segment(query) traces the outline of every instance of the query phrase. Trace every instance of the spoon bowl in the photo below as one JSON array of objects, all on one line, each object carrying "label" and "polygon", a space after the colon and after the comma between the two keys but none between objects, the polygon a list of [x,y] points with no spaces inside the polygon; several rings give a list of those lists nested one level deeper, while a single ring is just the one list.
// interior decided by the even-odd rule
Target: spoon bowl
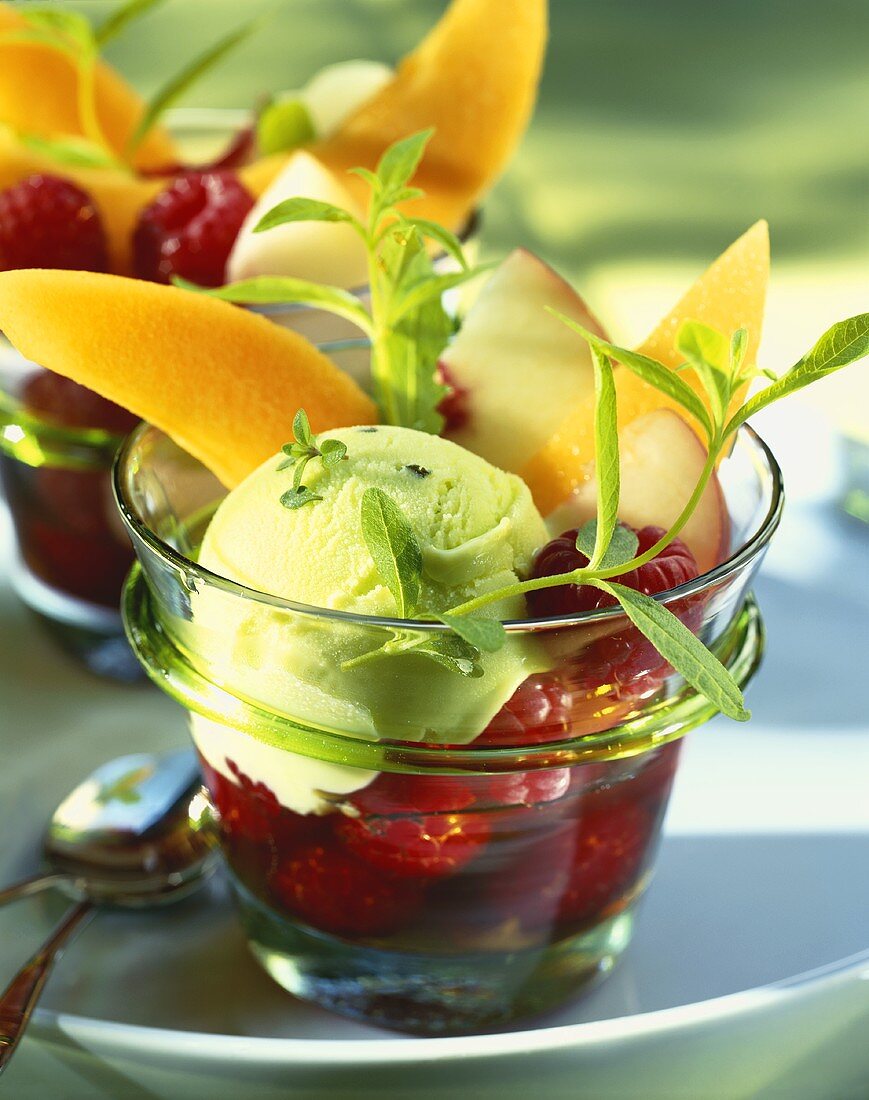
[{"label": "spoon bowl", "polygon": [[211,836],[194,753],[187,750],[160,757],[148,754],[127,755],[104,764],[78,785],[53,813],[42,846],[49,870],[0,891],[0,904],[56,886],[74,898],[73,905],[43,946],[32,956],[0,996],[0,1073],[12,1058],[54,962],[70,939],[102,907],[144,908],[181,900],[199,888],[214,870],[218,858]]},{"label": "spoon bowl", "polygon": [[199,887],[204,876],[214,871],[217,855],[200,817],[190,815],[191,800],[195,798],[201,781],[195,756],[186,749],[162,757],[144,753],[125,756],[101,765],[60,804],[49,823],[44,840],[45,859],[62,879],[54,882],[73,896],[116,906],[137,906],[154,904],[159,896],[173,901]]}]

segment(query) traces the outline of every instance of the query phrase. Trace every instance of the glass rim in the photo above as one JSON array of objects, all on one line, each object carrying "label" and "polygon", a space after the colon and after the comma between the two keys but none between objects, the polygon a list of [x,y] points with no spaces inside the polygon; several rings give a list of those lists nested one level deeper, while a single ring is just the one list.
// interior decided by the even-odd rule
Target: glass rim
[{"label": "glass rim", "polygon": [[[188,579],[193,576],[209,587],[236,598],[290,613],[362,628],[372,627],[406,631],[442,633],[451,629],[441,622],[368,615],[316,606],[286,599],[249,587],[213,572],[169,545],[141,519],[126,493],[125,482],[133,454],[147,432],[161,430],[143,421],[126,437],[115,456],[112,472],[113,493],[123,521],[133,538],[142,542],[160,559]],[[765,462],[772,481],[771,499],[766,514],[751,535],[722,562],[691,580],[652,597],[664,604],[691,596],[706,590],[731,577],[760,554],[768,544],[779,524],[784,502],[784,490],[781,470],[769,446],[749,424],[742,424],[736,440],[747,437]],[[617,605],[596,610],[553,617],[531,617],[503,621],[507,633],[528,633],[568,628],[624,617],[624,609]]]}]

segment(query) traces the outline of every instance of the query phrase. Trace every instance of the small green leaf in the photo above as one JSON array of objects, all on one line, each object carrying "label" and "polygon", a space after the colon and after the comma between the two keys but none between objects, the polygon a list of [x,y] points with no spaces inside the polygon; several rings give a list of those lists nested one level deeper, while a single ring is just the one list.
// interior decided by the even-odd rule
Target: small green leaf
[{"label": "small green leaf", "polygon": [[333,467],[338,465],[347,455],[347,446],[342,441],[335,439],[327,439],[322,442],[319,448],[322,461],[325,467]]},{"label": "small green leaf", "polygon": [[595,416],[594,420],[597,492],[597,516],[598,524],[595,545],[590,567],[596,568],[610,542],[618,522],[620,491],[620,469],[617,416],[617,404],[612,365],[608,357],[593,346],[592,353],[595,376]]},{"label": "small green leaf", "polygon": [[435,241],[442,247],[443,251],[457,261],[463,270],[468,270],[469,266],[461,243],[456,235],[446,228],[438,223],[425,218],[409,217],[405,220],[415,227],[422,236]]},{"label": "small green leaf", "polygon": [[741,328],[733,332],[731,339],[729,360],[730,364],[731,376],[735,379],[740,377],[748,346],[748,332],[745,328]]},{"label": "small green leaf", "polygon": [[166,0],[128,0],[122,4],[103,21],[98,28],[95,35],[97,43],[101,47],[124,31],[129,24],[138,19],[149,11]]},{"label": "small green leaf", "polygon": [[434,300],[441,298],[445,292],[461,285],[480,274],[496,266],[493,262],[470,269],[439,275],[430,275],[408,285],[395,299],[390,313],[391,323],[397,323],[404,317]]},{"label": "small green leaf", "polygon": [[722,333],[699,321],[687,320],[681,324],[676,337],[676,348],[691,362],[698,359],[723,372],[727,369],[730,356],[730,346],[727,339]]},{"label": "small green leaf", "polygon": [[35,152],[51,159],[60,164],[81,167],[107,167],[120,168],[124,167],[121,162],[103,147],[82,137],[71,136],[63,138],[47,138],[33,134],[18,134],[21,143]]},{"label": "small green leaf", "polygon": [[226,36],[199,56],[162,86],[148,104],[127,144],[125,152],[128,158],[132,157],[146,135],[163,113],[185,93],[197,80],[221,61],[250,36],[259,26],[262,19],[258,18]]},{"label": "small green leaf", "polygon": [[280,499],[281,504],[288,509],[294,510],[302,507],[307,504],[322,500],[321,496],[312,492],[311,490],[304,486],[300,486],[297,488],[292,488],[283,493]]},{"label": "small green leaf", "polygon": [[287,223],[316,221],[323,222],[345,222],[353,224],[359,231],[364,233],[363,227],[351,213],[333,204],[303,197],[293,197],[278,204],[266,213],[254,228],[253,232],[260,233]]},{"label": "small green leaf", "polygon": [[730,348],[725,336],[703,323],[689,320],[684,322],[677,333],[676,346],[689,362],[706,390],[716,423],[720,424],[724,421],[732,394],[731,385],[731,375],[729,370]]},{"label": "small green leaf", "polygon": [[172,282],[179,288],[209,295],[224,301],[250,305],[281,304],[302,304],[317,306],[348,320],[368,334],[372,334],[371,319],[358,298],[342,288],[326,286],[290,277],[259,276],[214,288],[202,287],[176,276]]},{"label": "small green leaf", "polygon": [[451,615],[447,613],[440,616],[440,620],[465,641],[478,650],[491,653],[496,652],[502,648],[506,642],[507,635],[502,624],[497,619],[482,618],[469,616]]},{"label": "small green leaf", "polygon": [[725,438],[753,415],[781,398],[799,390],[813,382],[869,355],[869,312],[837,323],[827,330],[810,351],[793,367],[776,381],[749,400],[731,419],[725,431]]},{"label": "small green leaf", "polygon": [[425,192],[421,189],[416,187],[405,187],[394,193],[390,196],[391,201],[391,205],[395,205],[418,199],[424,196]]},{"label": "small green leaf", "polygon": [[479,654],[478,649],[461,638],[454,635],[438,634],[428,638],[408,651],[429,658],[448,670],[470,678],[478,678],[483,675],[484,671],[479,662]]},{"label": "small green leaf", "polygon": [[356,175],[366,181],[371,188],[374,195],[379,195],[382,189],[381,181],[376,174],[368,169],[361,167],[355,167],[348,169],[348,173]]},{"label": "small green leaf", "polygon": [[394,200],[393,196],[402,190],[415,173],[428,143],[434,132],[432,128],[412,134],[403,140],[397,141],[384,152],[376,168],[376,175],[381,185],[384,205],[391,204]]},{"label": "small green leaf", "polygon": [[751,713],[745,709],[742,692],[731,675],[694,634],[661,603],[651,597],[620,584],[609,581],[590,580],[595,586],[615,597],[632,623],[649,639],[658,651],[690,685],[703,695],[725,715],[738,721],[747,721]]},{"label": "small green leaf", "polygon": [[313,438],[308,417],[304,409],[300,408],[296,413],[293,420],[293,431],[295,439],[301,446],[308,448],[312,447],[313,443]]},{"label": "small green leaf", "polygon": [[[605,550],[598,566],[601,570],[608,569],[629,562],[636,554],[638,546],[638,538],[634,531],[622,524],[618,524],[613,531],[612,538]],[[576,546],[590,561],[593,555],[597,537],[597,519],[591,519],[579,529],[576,540]]]},{"label": "small green leaf", "polygon": [[294,469],[293,484],[293,490],[298,493],[303,487],[302,482],[305,470],[312,457],[311,453],[307,453],[299,460]]},{"label": "small green leaf", "polygon": [[364,491],[361,507],[361,524],[362,534],[380,577],[395,599],[400,619],[410,617],[415,609],[420,590],[422,574],[422,553],[414,532],[400,509],[390,497],[380,489],[372,487]]}]

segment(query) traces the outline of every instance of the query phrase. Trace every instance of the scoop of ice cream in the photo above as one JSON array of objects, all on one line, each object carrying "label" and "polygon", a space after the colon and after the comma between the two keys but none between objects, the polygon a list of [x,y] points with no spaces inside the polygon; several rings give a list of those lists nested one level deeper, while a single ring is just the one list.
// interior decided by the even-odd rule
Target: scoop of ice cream
[{"label": "scoop of ice cream", "polygon": [[[211,571],[258,591],[317,608],[381,617],[396,617],[396,601],[377,569],[361,531],[362,494],[374,486],[384,491],[406,515],[423,552],[423,575],[415,617],[432,616],[474,596],[500,588],[526,575],[536,550],[548,540],[545,526],[524,483],[448,440],[407,429],[381,426],[344,429],[319,436],[345,442],[348,455],[335,467],[313,458],[304,472],[304,484],[322,499],[290,510],[280,500],[292,483],[293,470],[280,468],[285,456],[274,456],[232,491],[219,507],[203,540],[199,562]],[[513,636],[499,652],[479,655],[479,676],[465,676],[412,649],[420,634],[399,632],[401,647],[357,665],[354,660],[396,639],[396,629],[301,609],[297,613],[252,602],[244,615],[203,591],[194,605],[195,622],[221,638],[226,667],[220,674],[225,684],[303,722],[360,736],[459,743],[472,741],[528,674],[546,666],[545,654],[535,642]],[[503,619],[522,617],[523,603],[520,597],[489,605],[480,613]]]}]

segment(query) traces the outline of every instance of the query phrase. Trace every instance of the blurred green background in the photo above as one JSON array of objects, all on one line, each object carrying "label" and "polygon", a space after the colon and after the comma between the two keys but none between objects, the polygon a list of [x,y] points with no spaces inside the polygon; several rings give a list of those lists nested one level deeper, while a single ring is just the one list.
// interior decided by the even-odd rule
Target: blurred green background
[{"label": "blurred green background", "polygon": [[[539,105],[523,147],[486,205],[485,240],[488,252],[501,253],[519,242],[537,250],[572,278],[624,337],[640,335],[694,274],[754,220],[765,216],[771,224],[776,275],[767,330],[784,356],[801,350],[832,318],[869,308],[869,2],[860,0],[551,0],[551,40]],[[447,6],[443,0],[167,0],[110,46],[110,58],[145,92],[218,37],[262,10],[274,13],[268,25],[186,96],[186,105],[245,106],[264,92],[294,88],[327,62],[362,56],[393,62],[414,45]],[[101,0],[66,3],[99,19],[114,6]]]}]

